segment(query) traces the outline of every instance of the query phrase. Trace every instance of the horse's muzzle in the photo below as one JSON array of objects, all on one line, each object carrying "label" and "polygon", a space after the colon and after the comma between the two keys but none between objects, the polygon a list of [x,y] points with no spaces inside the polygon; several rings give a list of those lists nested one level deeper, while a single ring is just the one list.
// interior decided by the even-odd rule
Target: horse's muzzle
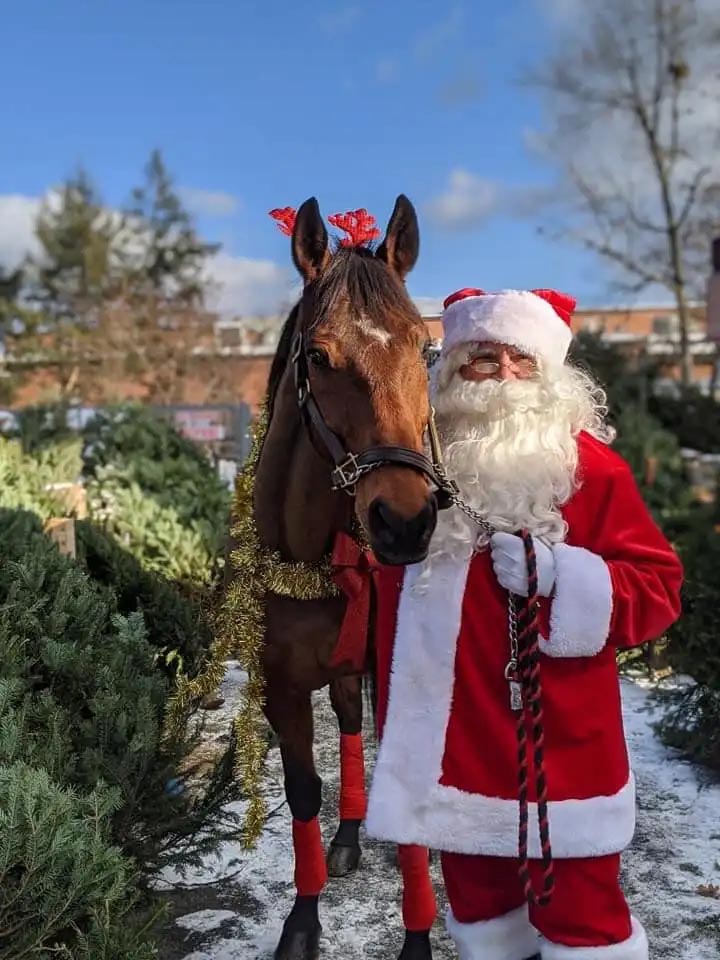
[{"label": "horse's muzzle", "polygon": [[437,503],[434,495],[430,495],[425,505],[414,517],[406,518],[396,511],[388,501],[381,497],[376,498],[370,505],[368,513],[368,531],[373,551],[380,562],[387,565],[405,565],[421,562],[427,555],[430,541],[437,522]]}]

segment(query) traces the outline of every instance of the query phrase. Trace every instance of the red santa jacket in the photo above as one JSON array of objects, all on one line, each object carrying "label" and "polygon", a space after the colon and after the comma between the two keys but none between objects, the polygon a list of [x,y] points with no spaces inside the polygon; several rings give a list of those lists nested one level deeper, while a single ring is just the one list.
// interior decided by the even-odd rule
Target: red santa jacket
[{"label": "red santa jacket", "polygon": [[[435,561],[431,583],[418,593],[412,588],[422,568],[386,569],[380,577],[377,630],[380,747],[370,794],[366,826],[371,837],[463,853],[505,856],[517,855],[517,774],[516,715],[511,711],[505,669],[510,654],[507,621],[507,594],[497,583],[487,550],[467,560]],[[604,855],[625,849],[635,830],[635,796],[623,729],[615,656],[617,647],[633,647],[660,636],[678,618],[682,570],[678,558],[648,513],[627,464],[605,445],[584,434],[579,439],[579,488],[562,511],[569,527],[566,543],[555,545],[556,580],[553,596],[541,604],[541,659],[550,827],[554,854],[562,858]],[[530,811],[530,856],[539,857],[536,803]]]}]

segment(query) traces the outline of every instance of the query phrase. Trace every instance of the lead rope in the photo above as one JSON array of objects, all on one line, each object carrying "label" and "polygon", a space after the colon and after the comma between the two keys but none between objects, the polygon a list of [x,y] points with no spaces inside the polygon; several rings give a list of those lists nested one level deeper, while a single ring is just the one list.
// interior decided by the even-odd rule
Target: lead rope
[{"label": "lead rope", "polygon": [[[528,573],[528,598],[522,598],[519,617],[517,613],[517,597],[509,594],[509,612],[511,647],[511,657],[516,656],[517,677],[508,677],[511,687],[511,707],[517,714],[519,827],[518,844],[519,874],[528,904],[535,906],[545,906],[550,903],[555,885],[554,868],[550,836],[546,777],[544,759],[544,730],[539,655],[539,636],[536,556],[532,537],[526,529],[520,533],[524,544]],[[533,749],[533,771],[535,780],[542,868],[542,887],[539,893],[535,890],[530,873],[528,850],[529,802],[528,800],[529,762],[528,722],[530,724]],[[506,672],[506,678],[513,662],[512,658]]]},{"label": "lead rope", "polygon": [[[538,589],[536,556],[532,537],[526,529],[519,532],[524,544],[528,576],[528,597],[524,598],[508,594],[508,627],[511,657],[504,674],[510,689],[510,709],[517,714],[519,827],[518,832],[518,870],[527,902],[534,906],[545,906],[550,903],[555,885],[554,868],[549,825],[547,780],[544,761],[544,730],[539,655]],[[446,474],[440,455],[440,445],[434,422],[434,411],[430,412],[429,433],[434,465],[446,505],[454,505],[489,535],[495,532],[483,515],[461,499],[457,485]],[[533,771],[535,780],[542,868],[542,890],[536,893],[530,873],[528,847],[529,805],[528,795],[529,773],[529,746],[527,729],[530,720],[533,748]]]}]

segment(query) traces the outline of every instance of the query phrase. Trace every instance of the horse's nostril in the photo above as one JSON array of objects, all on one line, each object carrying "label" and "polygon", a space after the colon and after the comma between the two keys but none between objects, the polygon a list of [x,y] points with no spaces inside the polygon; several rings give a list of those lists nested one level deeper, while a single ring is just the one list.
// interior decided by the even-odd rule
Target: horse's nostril
[{"label": "horse's nostril", "polygon": [[370,519],[374,530],[380,534],[384,533],[394,535],[398,535],[403,533],[406,527],[406,521],[387,501],[381,498],[377,498],[372,504],[370,508]]},{"label": "horse's nostril", "polygon": [[410,541],[428,536],[434,528],[437,512],[437,505],[434,497],[429,499],[423,507],[414,517],[407,519],[398,512],[383,498],[378,498],[370,505],[369,516],[371,528],[374,534],[387,541],[401,539]]}]

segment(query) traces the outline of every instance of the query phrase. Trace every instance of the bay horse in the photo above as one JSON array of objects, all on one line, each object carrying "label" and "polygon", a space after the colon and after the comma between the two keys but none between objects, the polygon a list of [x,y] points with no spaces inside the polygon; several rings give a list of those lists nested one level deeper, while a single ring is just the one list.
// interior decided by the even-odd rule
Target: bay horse
[{"label": "bay horse", "polygon": [[[405,195],[398,196],[383,240],[375,252],[363,244],[332,247],[315,197],[299,208],[291,232],[292,258],[305,286],[285,324],[269,377],[267,430],[256,465],[253,508],[255,525],[262,544],[286,561],[315,564],[330,556],[341,537],[357,546],[359,535],[380,564],[401,565],[420,562],[426,555],[437,517],[432,465],[422,452],[429,413],[426,354],[429,335],[403,283],[418,256],[419,232],[415,209]],[[350,874],[360,862],[359,827],[365,813],[362,743],[362,676],[367,664],[352,657],[339,663],[335,655],[347,607],[345,595],[308,600],[268,593],[265,608],[265,638],[262,656],[266,717],[280,744],[286,796],[293,819],[296,897],[275,953],[276,960],[313,960],[319,955],[319,897],[328,877]],[[340,825],[325,857],[320,834],[321,782],[314,765],[312,693],[328,685],[341,736]],[[404,909],[406,933],[401,960],[428,960],[431,956],[429,933],[435,910],[425,849],[401,848],[399,858],[405,885],[404,906],[415,899],[407,884],[416,885],[425,904],[421,919]]]}]

